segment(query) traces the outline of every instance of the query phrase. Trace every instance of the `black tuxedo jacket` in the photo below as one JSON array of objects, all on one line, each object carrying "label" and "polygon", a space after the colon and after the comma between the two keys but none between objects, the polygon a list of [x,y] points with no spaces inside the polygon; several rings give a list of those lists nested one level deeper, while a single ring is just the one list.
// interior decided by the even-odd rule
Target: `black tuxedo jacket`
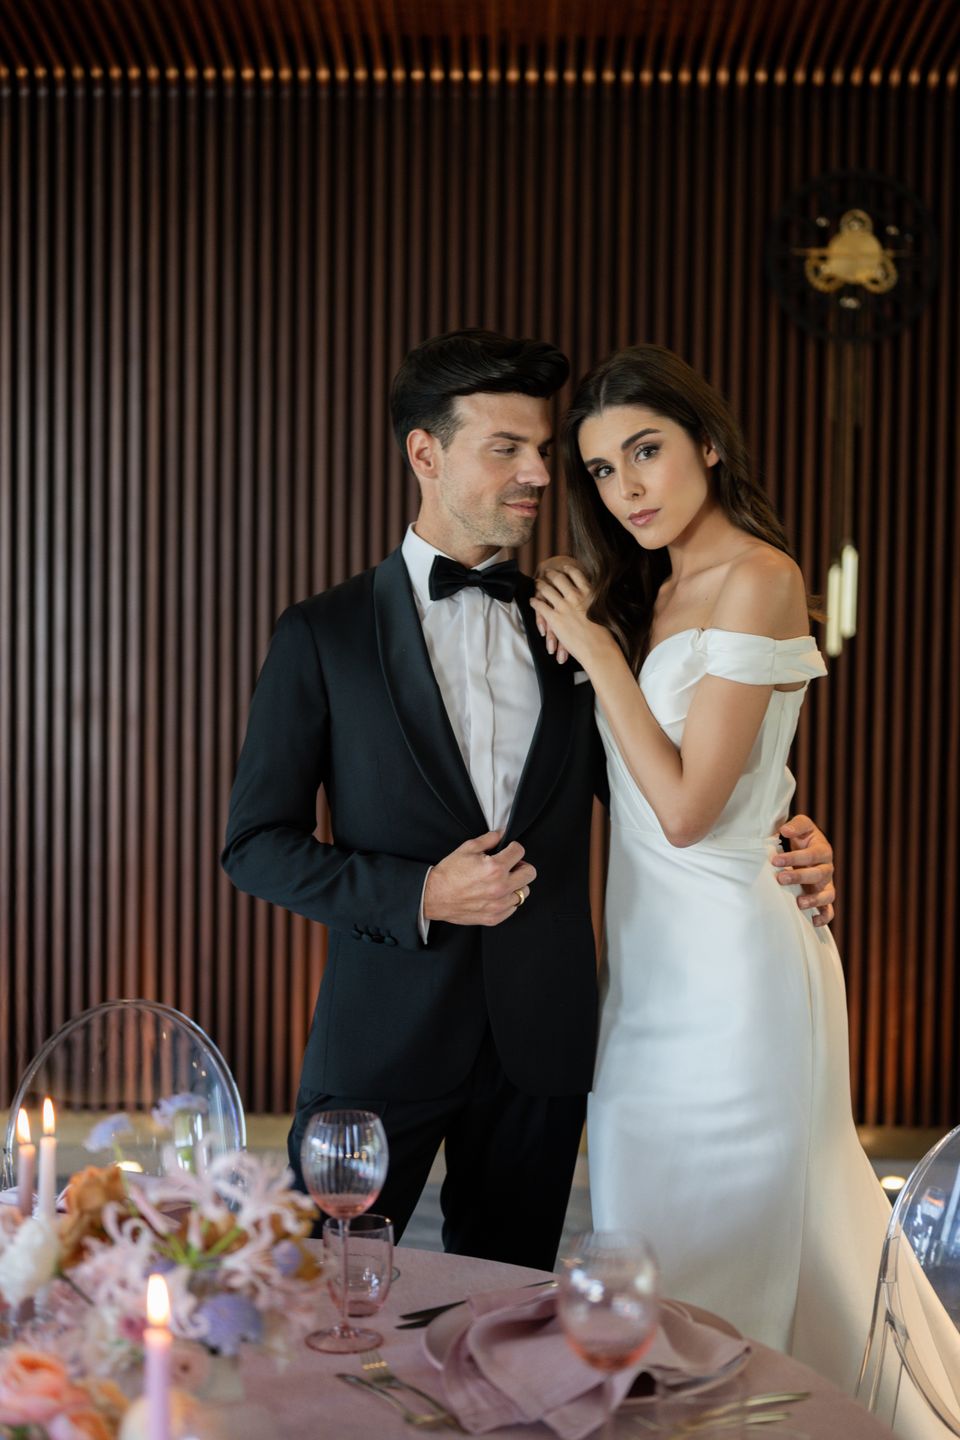
[{"label": "black tuxedo jacket", "polygon": [[[547,654],[528,601],[533,585],[525,579],[518,597],[541,687],[541,714],[502,844],[518,839],[539,873],[526,903],[498,927],[463,927],[433,921],[424,945],[417,926],[426,868],[488,828],[463,762],[429,659],[406,567],[399,549],[378,566],[283,612],[257,684],[231,799],[223,866],[238,888],[329,926],[329,954],[305,1055],[301,1093],[416,1100],[440,1096],[466,1078],[489,1023],[504,1071],[517,1088],[532,1095],[584,1094],[591,1087],[597,1011],[595,954],[588,895],[588,855],[593,794],[604,785],[602,753],[593,718],[593,690]],[[315,839],[319,787],[329,799],[333,844]]]}]

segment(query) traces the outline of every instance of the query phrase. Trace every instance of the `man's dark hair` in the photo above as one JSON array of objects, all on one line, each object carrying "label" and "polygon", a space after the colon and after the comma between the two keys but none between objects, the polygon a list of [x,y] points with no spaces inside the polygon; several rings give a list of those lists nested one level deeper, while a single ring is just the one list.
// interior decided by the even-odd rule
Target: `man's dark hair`
[{"label": "man's dark hair", "polygon": [[569,362],[559,350],[545,341],[517,339],[474,327],[427,339],[410,351],[395,375],[390,392],[391,421],[397,442],[406,460],[406,438],[412,430],[421,428],[436,436],[444,447],[448,446],[459,425],[454,402],[457,397],[478,393],[517,393],[547,399],[560,389],[569,375]]}]

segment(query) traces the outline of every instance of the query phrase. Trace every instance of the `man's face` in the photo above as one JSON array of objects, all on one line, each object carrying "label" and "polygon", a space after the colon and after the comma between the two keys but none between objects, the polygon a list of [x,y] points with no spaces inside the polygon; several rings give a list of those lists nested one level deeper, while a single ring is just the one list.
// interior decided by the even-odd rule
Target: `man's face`
[{"label": "man's face", "polygon": [[551,434],[548,400],[517,394],[477,394],[455,400],[458,429],[446,448],[435,437],[421,430],[411,436],[411,457],[421,483],[422,505],[416,531],[437,547],[467,563],[479,563],[481,550],[491,553],[502,547],[519,547],[529,539],[535,523],[543,490],[551,482],[547,466]]}]

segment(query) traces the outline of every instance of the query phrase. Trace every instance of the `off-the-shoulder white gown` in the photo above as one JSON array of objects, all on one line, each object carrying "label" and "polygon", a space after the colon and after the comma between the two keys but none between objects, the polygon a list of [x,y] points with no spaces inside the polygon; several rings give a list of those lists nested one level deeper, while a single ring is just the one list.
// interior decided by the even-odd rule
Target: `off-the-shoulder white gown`
[{"label": "off-the-shoulder white gown", "polygon": [[[673,848],[629,773],[602,713],[597,716],[608,759],[612,832],[606,899],[604,987],[597,1068],[587,1121],[594,1225],[643,1231],[660,1256],[665,1293],[701,1304],[733,1321],[745,1334],[792,1352],[852,1391],[869,1325],[882,1240],[890,1209],[857,1138],[851,1112],[845,988],[834,939],[796,907],[796,889],[780,886],[770,862],[795,786],[786,762],[807,685],[774,692],[746,769],[711,834],[688,848]],[[641,670],[640,686],[659,724],[679,747],[695,687],[707,673],[747,684],[797,684],[826,674],[812,637],[781,640],[708,628],[677,633],[653,648]]]}]

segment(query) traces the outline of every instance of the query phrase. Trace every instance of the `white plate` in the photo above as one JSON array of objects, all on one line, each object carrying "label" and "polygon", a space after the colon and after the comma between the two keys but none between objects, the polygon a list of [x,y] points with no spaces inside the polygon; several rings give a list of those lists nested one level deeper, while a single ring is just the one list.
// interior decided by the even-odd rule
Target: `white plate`
[{"label": "white plate", "polygon": [[474,1318],[467,1304],[459,1304],[442,1313],[429,1323],[424,1332],[423,1339],[424,1348],[428,1358],[438,1369],[442,1369],[450,1349]]},{"label": "white plate", "polygon": [[[425,1353],[433,1365],[442,1370],[449,1351],[474,1319],[468,1305],[459,1305],[438,1316],[425,1328],[423,1339]],[[666,1387],[665,1394],[670,1397],[692,1395],[723,1384],[741,1371],[749,1359],[749,1349],[736,1356],[721,1370],[708,1375],[689,1376],[676,1384]],[[622,1405],[648,1405],[655,1397],[651,1395],[632,1396],[628,1394]],[[725,1333],[738,1334],[726,1321],[723,1326]]]}]

